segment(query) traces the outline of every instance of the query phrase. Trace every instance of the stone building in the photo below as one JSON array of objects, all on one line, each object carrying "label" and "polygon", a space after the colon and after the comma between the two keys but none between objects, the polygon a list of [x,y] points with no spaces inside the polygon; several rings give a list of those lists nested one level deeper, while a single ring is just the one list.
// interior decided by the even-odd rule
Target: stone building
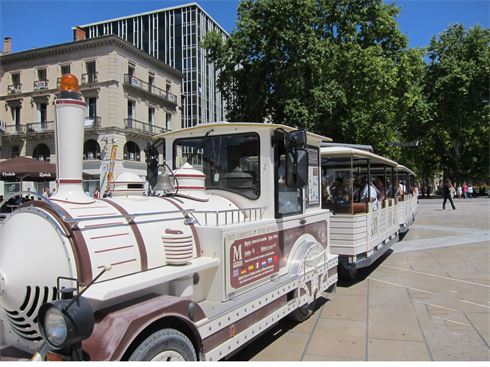
[{"label": "stone building", "polygon": [[[148,139],[165,131],[181,128],[181,99],[183,74],[177,70],[115,35],[92,38],[20,52],[10,53],[10,38],[5,39],[4,51],[0,56],[0,139],[1,144],[0,161],[20,156],[26,156],[53,163],[57,162],[54,141],[54,109],[53,102],[57,97],[60,79],[63,74],[70,73],[78,77],[82,99],[87,103],[85,126],[83,171],[91,175],[91,179],[84,181],[84,188],[92,193],[93,187],[106,188],[109,162],[113,146],[117,145],[116,160],[113,177],[124,171],[134,172],[142,177],[146,176],[145,150]],[[40,193],[49,183],[34,184],[26,181],[21,188],[7,184],[0,186],[0,194],[30,188]],[[158,158],[163,159],[161,150]]]}]

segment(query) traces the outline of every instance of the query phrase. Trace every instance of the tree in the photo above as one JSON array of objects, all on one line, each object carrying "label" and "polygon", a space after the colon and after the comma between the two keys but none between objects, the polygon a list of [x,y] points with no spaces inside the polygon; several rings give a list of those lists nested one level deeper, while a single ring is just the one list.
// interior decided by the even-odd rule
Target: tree
[{"label": "tree", "polygon": [[428,51],[430,62],[427,69],[426,82],[426,93],[432,119],[425,129],[437,148],[440,158],[441,168],[460,182],[464,180],[475,181],[485,181],[489,179],[490,125],[489,87],[490,81],[490,29],[483,29],[478,25],[468,30],[461,24],[456,23],[439,35],[432,38]]},{"label": "tree", "polygon": [[380,0],[312,0],[290,1],[244,0],[239,4],[237,25],[228,39],[224,40],[215,32],[210,32],[202,44],[209,52],[208,59],[222,69],[216,84],[227,102],[229,121],[268,121],[304,128],[332,138],[336,141],[348,143],[371,144],[378,154],[390,154],[384,143],[388,141],[398,141],[409,110],[421,91],[413,77],[423,69],[422,50],[407,50],[408,38],[398,30],[396,19],[400,11],[394,4],[388,5]]}]

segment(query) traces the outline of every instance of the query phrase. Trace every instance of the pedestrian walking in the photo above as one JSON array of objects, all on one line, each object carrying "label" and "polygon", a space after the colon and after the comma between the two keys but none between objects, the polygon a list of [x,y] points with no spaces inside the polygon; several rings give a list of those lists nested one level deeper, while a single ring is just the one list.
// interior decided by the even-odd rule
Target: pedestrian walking
[{"label": "pedestrian walking", "polygon": [[445,210],[445,206],[448,199],[449,200],[454,211],[456,208],[453,202],[453,200],[451,194],[452,189],[454,188],[450,180],[447,180],[445,184],[443,186],[443,194],[444,198],[443,205],[443,210]]},{"label": "pedestrian walking", "polygon": [[471,183],[468,187],[468,198],[473,198],[473,193],[474,191],[472,186]]},{"label": "pedestrian walking", "polygon": [[461,200],[462,193],[462,189],[461,184],[458,184],[457,193],[459,200]]},{"label": "pedestrian walking", "polygon": [[463,198],[466,199],[469,197],[467,195],[468,191],[468,187],[465,182],[464,184],[463,182]]}]

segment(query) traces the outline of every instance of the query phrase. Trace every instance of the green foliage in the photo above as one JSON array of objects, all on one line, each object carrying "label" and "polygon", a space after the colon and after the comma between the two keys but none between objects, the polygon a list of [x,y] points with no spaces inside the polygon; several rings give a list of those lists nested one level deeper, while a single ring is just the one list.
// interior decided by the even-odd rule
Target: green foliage
[{"label": "green foliage", "polygon": [[460,24],[454,24],[437,37],[432,38],[428,51],[430,62],[427,69],[426,82],[426,93],[432,119],[425,129],[438,150],[441,168],[450,176],[459,181],[466,180],[476,182],[488,180],[489,174],[490,108],[489,104],[490,64],[490,30],[476,26],[467,30]]},{"label": "green foliage", "polygon": [[244,0],[239,4],[237,25],[230,37],[225,41],[216,33],[211,32],[202,44],[209,52],[209,61],[214,61],[221,70],[218,81],[218,87],[227,101],[230,121],[268,121],[306,128],[340,142],[372,145],[377,153],[391,155],[400,151],[384,147],[386,141],[398,141],[406,123],[406,118],[422,99],[418,78],[423,74],[422,50],[407,50],[408,38],[398,30],[396,19],[400,11],[394,4],[388,5],[382,1],[348,0],[312,0],[290,1]]}]

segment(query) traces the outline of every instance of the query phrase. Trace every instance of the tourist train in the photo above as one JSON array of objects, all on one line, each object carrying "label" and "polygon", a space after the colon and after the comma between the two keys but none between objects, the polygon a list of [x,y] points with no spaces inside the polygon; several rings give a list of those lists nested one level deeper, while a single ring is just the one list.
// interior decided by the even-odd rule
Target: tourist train
[{"label": "tourist train", "polygon": [[[55,103],[56,115],[57,187],[55,196],[27,202],[3,217],[0,235],[0,360],[28,359],[37,360],[82,360],[101,361],[124,360],[221,360],[238,351],[284,317],[303,322],[314,312],[316,300],[335,291],[339,275],[352,279],[359,268],[369,265],[384,252],[413,221],[416,209],[416,200],[410,190],[414,175],[411,171],[360,146],[328,146],[332,139],[283,125],[256,123],[208,123],[155,136],[149,143],[147,151],[148,183],[132,173],[122,173],[111,181],[111,198],[94,199],[85,195],[82,185],[83,124],[86,105],[79,99],[78,86],[75,76],[63,75],[59,96]],[[386,199],[357,203],[363,193],[350,188],[360,175],[369,183],[376,175],[385,177]],[[394,186],[398,181],[406,181],[406,189],[398,196]],[[340,176],[346,188],[329,188]],[[164,158],[161,163],[152,153],[160,149]],[[340,201],[331,196],[340,192],[346,196]],[[387,184],[393,185],[391,195]]]}]

